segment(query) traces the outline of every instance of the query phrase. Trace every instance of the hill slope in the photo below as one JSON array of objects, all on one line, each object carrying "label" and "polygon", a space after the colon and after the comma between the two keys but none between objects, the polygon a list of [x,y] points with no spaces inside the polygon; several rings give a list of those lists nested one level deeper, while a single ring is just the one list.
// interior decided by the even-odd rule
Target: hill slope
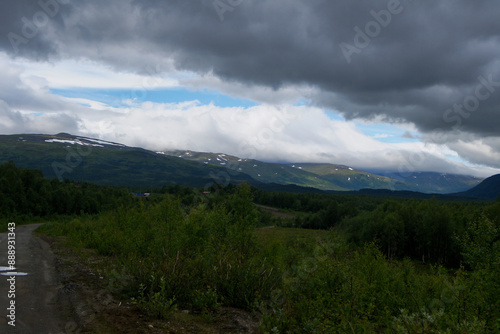
[{"label": "hill slope", "polygon": [[[152,187],[157,187],[176,184],[190,186],[202,187],[214,181],[225,182],[226,180],[217,176],[226,169],[215,166],[207,166],[194,162],[168,156],[160,155],[144,149],[128,147],[124,145],[61,133],[56,135],[22,135],[0,136],[0,164],[12,160],[18,167],[40,169],[47,178],[69,179],[79,181],[86,181],[104,185],[114,185]],[[254,183],[251,177],[242,173],[231,177],[232,182],[250,181]]]},{"label": "hill slope", "polygon": [[486,179],[479,184],[473,188],[467,191],[456,194],[465,197],[477,198],[482,199],[496,199],[500,194],[500,174],[496,174]]},{"label": "hill slope", "polygon": [[264,183],[291,184],[308,187],[312,187],[323,190],[334,190],[343,191],[356,189],[348,186],[342,186],[334,182],[328,180],[315,173],[307,171],[300,166],[286,164],[272,163],[268,163],[251,159],[244,159],[220,153],[211,153],[187,151],[173,151],[163,153],[169,156],[175,156],[190,161],[196,161],[207,165],[222,166],[236,173],[238,172],[247,174],[259,181]]},{"label": "hill slope", "polygon": [[249,175],[259,181],[264,183],[293,184],[305,187],[311,187],[323,190],[331,190],[342,191],[357,190],[366,188],[377,189],[410,189],[411,185],[407,185],[396,180],[357,170],[347,166],[328,164],[312,164],[308,163],[296,164],[290,164],[268,163],[256,160],[248,159],[244,159],[220,153],[213,153],[186,151],[169,151],[163,153],[166,155],[174,156],[191,161],[197,161],[207,165],[212,165],[223,166],[236,172],[242,172]]},{"label": "hill slope", "polygon": [[312,191],[316,189],[326,191],[350,191],[364,189],[377,189],[415,191],[426,193],[454,193],[470,189],[481,181],[468,176],[433,173],[418,173],[400,180],[390,175],[382,176],[341,165],[304,163],[292,164],[268,163],[250,159],[244,159],[220,153],[207,153],[188,151],[154,152],[144,149],[96,139],[81,137],[62,133],[55,135],[0,135],[0,164],[12,160],[18,167],[41,169],[47,178],[71,179],[105,185],[118,185],[148,187],[158,187],[175,184],[198,187],[203,187],[215,181],[221,183],[246,181],[258,187],[278,191]]},{"label": "hill slope", "polygon": [[[395,171],[394,172],[388,171],[384,171],[379,174],[395,179],[404,183],[412,185],[412,189],[405,189],[409,190],[428,193],[439,193],[444,194],[462,192],[470,189],[479,184],[483,179],[472,176],[432,172],[405,172],[403,173]],[[375,173],[377,171],[371,171]]]},{"label": "hill slope", "polygon": [[270,163],[249,159],[244,159],[221,153],[212,153],[176,150],[176,151],[160,152],[164,154],[192,161],[197,161],[204,164],[218,166],[223,166],[233,171],[246,173],[255,179],[264,183],[293,184],[305,187],[311,187],[323,190],[334,191],[348,191],[366,189],[374,189],[397,190],[427,193],[445,194],[468,190],[479,183],[481,179],[469,176],[428,172],[415,172],[402,178],[400,173],[389,173],[383,176],[342,165],[314,163],[304,163],[288,164]]}]

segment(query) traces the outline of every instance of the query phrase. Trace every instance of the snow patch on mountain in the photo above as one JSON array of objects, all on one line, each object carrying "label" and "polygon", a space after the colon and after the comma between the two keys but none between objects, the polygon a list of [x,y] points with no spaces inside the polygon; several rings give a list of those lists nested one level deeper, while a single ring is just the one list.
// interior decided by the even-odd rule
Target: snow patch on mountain
[{"label": "snow patch on mountain", "polygon": [[97,139],[93,139],[82,137],[78,137],[77,139],[81,141],[82,140],[92,142],[103,145],[110,145],[115,146],[126,147],[126,146],[122,144],[114,143],[102,140]]},{"label": "snow patch on mountain", "polygon": [[78,140],[68,140],[52,139],[48,139],[44,141],[48,143],[64,143],[73,145],[78,144],[76,145],[87,146],[100,147],[104,147],[103,145],[97,144],[85,143]]}]

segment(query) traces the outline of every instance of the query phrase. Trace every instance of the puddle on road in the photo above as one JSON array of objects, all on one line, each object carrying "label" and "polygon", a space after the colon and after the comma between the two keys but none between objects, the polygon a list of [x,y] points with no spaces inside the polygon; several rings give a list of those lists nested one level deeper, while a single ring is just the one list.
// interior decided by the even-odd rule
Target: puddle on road
[{"label": "puddle on road", "polygon": [[0,273],[0,275],[5,276],[27,276],[28,274],[29,273],[15,272],[4,272]]},{"label": "puddle on road", "polygon": [[17,272],[11,272],[11,270],[15,270],[17,268],[0,266],[0,275],[5,276],[25,276],[29,275],[27,273]]},{"label": "puddle on road", "polygon": [[0,266],[0,271],[5,271],[14,270],[17,268],[9,267]]}]

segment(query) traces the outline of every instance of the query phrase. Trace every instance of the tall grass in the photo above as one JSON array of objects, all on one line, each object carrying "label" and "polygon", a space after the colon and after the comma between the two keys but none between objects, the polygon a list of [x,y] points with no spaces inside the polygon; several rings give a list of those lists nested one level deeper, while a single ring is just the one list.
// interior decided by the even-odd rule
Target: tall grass
[{"label": "tall grass", "polygon": [[[247,189],[243,186],[236,193],[210,206],[202,205],[187,208],[169,194],[159,203],[128,208],[124,207],[101,215],[76,218],[66,222],[54,222],[44,226],[45,233],[68,236],[69,242],[75,247],[95,249],[99,255],[112,257],[123,267],[115,276],[128,278],[115,280],[119,286],[117,290],[129,294],[149,315],[166,318],[179,307],[201,312],[212,312],[222,305],[257,311],[261,314],[263,332],[270,333],[482,333],[499,331],[498,306],[485,305],[496,301],[498,284],[492,279],[461,269],[451,274],[442,267],[423,267],[409,260],[388,261],[374,242],[357,249],[349,246],[343,237],[333,231],[308,231],[304,233],[298,229],[255,229],[258,217]],[[475,244],[478,232],[463,242],[470,248]],[[493,271],[489,266],[487,273],[498,273],[498,266]],[[487,232],[491,234],[493,227],[488,225]],[[498,265],[497,257],[489,262]]]},{"label": "tall grass", "polygon": [[[250,211],[245,203],[238,203],[238,197],[228,205],[220,205],[210,209],[203,205],[193,208],[186,214],[179,202],[167,195],[162,202],[147,207],[143,205],[136,208],[122,208],[98,216],[77,218],[64,223],[49,223],[44,228],[45,233],[67,236],[74,247],[95,249],[99,255],[116,257],[124,264],[126,273],[134,278],[125,289],[137,291],[136,300],[151,310],[151,304],[176,304],[198,310],[209,310],[221,305],[233,306],[248,310],[252,308],[257,298],[268,298],[270,291],[280,280],[279,274],[265,258],[259,256],[254,234],[255,215],[250,201]],[[167,315],[165,311],[152,312],[156,315]]]}]

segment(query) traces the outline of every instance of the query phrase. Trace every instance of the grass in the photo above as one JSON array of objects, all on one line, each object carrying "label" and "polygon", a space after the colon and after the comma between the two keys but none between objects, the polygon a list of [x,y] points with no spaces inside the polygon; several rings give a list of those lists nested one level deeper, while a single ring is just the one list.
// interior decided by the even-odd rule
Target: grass
[{"label": "grass", "polygon": [[207,320],[221,307],[233,307],[261,313],[263,332],[282,332],[299,333],[374,332],[445,333],[449,329],[453,332],[482,333],[487,331],[484,294],[488,291],[475,283],[481,277],[470,274],[461,269],[451,273],[439,267],[423,270],[407,259],[388,261],[374,243],[355,248],[350,247],[342,236],[335,231],[274,227],[255,228],[255,207],[242,189],[237,194],[228,198],[226,204],[231,210],[222,205],[193,207],[187,214],[180,209],[179,202],[168,195],[161,203],[129,209],[125,208],[94,217],[80,217],[67,222],[48,223],[42,230],[47,234],[68,236],[69,245],[83,249],[93,249],[96,254],[111,260],[118,267],[105,275],[115,278],[117,290],[129,295],[143,311],[161,318],[171,319],[177,314],[176,309],[188,309],[206,315]]},{"label": "grass", "polygon": [[276,243],[288,244],[292,242],[297,242],[309,244],[314,244],[317,240],[331,235],[332,231],[294,228],[276,227],[263,227],[255,229],[254,233],[259,247],[266,247],[272,243]]}]

